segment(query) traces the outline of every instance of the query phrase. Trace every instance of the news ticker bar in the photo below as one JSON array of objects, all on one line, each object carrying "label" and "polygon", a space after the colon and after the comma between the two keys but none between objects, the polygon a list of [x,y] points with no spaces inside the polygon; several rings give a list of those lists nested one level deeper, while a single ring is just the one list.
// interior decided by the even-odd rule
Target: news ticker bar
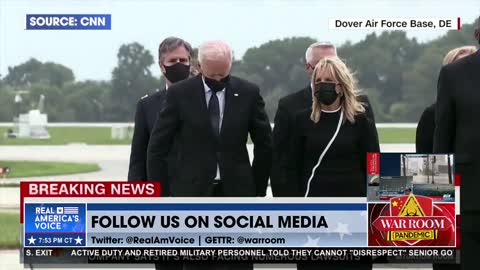
[{"label": "news ticker bar", "polygon": [[350,246],[367,247],[367,204],[362,203],[206,203],[62,203],[25,203],[24,236],[24,247],[50,246],[55,247],[202,247],[302,247],[306,246],[335,247]]},{"label": "news ticker bar", "polygon": [[[25,217],[23,242],[25,247],[120,247],[124,248],[141,247],[313,247],[356,247],[379,246],[411,246],[456,247],[456,228],[453,204],[444,204],[433,205],[431,199],[424,197],[403,196],[395,199],[394,204],[339,203],[165,203],[25,203],[24,208]],[[413,209],[402,208],[405,213],[414,212],[416,205],[424,204],[425,213],[432,213],[427,216],[402,216],[397,199]]]},{"label": "news ticker bar", "polygon": [[159,198],[160,183],[147,182],[21,182],[21,212],[20,217],[24,232],[22,242],[24,247],[52,247],[171,248],[219,247],[226,248],[286,248],[401,247],[459,248],[455,202],[438,202],[429,197],[411,194],[394,197],[385,202],[367,202],[366,198],[279,198],[275,199],[259,198],[215,198]]},{"label": "news ticker bar", "polygon": [[278,263],[310,262],[312,263],[325,261],[343,263],[424,263],[451,264],[459,263],[459,251],[449,248],[356,248],[347,247],[343,248],[230,248],[226,249],[220,248],[170,248],[166,249],[156,248],[67,248],[59,249],[37,248],[23,248],[23,263],[56,264],[78,264],[119,263],[135,263],[170,262],[215,262],[224,261],[235,262]]}]

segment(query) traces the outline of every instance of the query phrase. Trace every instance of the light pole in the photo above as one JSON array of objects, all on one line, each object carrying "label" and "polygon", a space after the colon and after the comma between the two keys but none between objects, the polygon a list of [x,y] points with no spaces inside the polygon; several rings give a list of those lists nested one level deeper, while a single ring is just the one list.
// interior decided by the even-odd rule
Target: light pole
[{"label": "light pole", "polygon": [[434,155],[432,159],[432,170],[431,168],[432,174],[432,184],[436,183],[434,181],[435,170],[436,156]]},{"label": "light pole", "polygon": [[451,159],[452,155],[451,154],[447,154],[447,166],[448,172],[449,184],[452,184],[453,183],[452,178],[452,172]]}]

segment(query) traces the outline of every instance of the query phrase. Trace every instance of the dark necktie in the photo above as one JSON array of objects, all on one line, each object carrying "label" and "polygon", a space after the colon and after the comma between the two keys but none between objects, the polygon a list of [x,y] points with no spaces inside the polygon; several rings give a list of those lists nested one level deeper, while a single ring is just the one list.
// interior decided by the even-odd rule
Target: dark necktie
[{"label": "dark necktie", "polygon": [[217,95],[216,96],[217,91],[211,90],[211,96],[209,101],[208,108],[210,119],[211,124],[215,135],[218,136],[220,132],[220,127],[219,129],[220,123],[220,114],[219,101]]}]

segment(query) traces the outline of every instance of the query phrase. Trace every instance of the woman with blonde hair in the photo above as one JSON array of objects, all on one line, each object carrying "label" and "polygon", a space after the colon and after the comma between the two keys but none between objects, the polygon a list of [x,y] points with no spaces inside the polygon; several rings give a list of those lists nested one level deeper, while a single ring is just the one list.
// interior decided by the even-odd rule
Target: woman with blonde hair
[{"label": "woman with blonde hair", "polygon": [[[435,103],[425,109],[421,116],[417,126],[416,133],[416,153],[433,153],[433,141],[435,126]],[[451,50],[446,54],[443,60],[443,65],[450,64],[464,57],[475,53],[478,49],[474,46],[463,46]]]},{"label": "woman with blonde hair", "polygon": [[291,178],[298,184],[298,195],[308,197],[365,197],[367,188],[366,169],[366,158],[367,152],[379,152],[378,136],[374,123],[366,117],[364,105],[358,101],[359,92],[356,87],[356,81],[352,73],[338,57],[328,57],[322,59],[315,67],[311,80],[312,97],[313,101],[311,109],[304,110],[297,114],[294,128],[295,134],[291,145],[289,159],[285,165]]}]

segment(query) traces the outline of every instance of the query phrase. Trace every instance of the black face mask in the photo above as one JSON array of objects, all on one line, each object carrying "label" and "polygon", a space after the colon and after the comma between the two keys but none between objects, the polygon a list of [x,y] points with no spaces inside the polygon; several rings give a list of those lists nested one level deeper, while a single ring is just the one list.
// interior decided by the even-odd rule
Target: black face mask
[{"label": "black face mask", "polygon": [[209,78],[204,76],[205,83],[212,91],[216,92],[220,91],[226,87],[230,79],[230,77],[228,74],[227,76],[223,78],[219,81]]},{"label": "black face mask", "polygon": [[325,105],[330,105],[335,102],[338,96],[338,94],[335,89],[336,87],[336,83],[328,82],[321,82],[316,84],[315,85],[315,92],[314,94],[318,101],[319,102]]},{"label": "black face mask", "polygon": [[181,63],[176,63],[176,64],[169,66],[164,66],[165,70],[165,76],[171,83],[175,83],[179,81],[183,80],[189,77],[190,73],[190,65],[186,65]]}]

